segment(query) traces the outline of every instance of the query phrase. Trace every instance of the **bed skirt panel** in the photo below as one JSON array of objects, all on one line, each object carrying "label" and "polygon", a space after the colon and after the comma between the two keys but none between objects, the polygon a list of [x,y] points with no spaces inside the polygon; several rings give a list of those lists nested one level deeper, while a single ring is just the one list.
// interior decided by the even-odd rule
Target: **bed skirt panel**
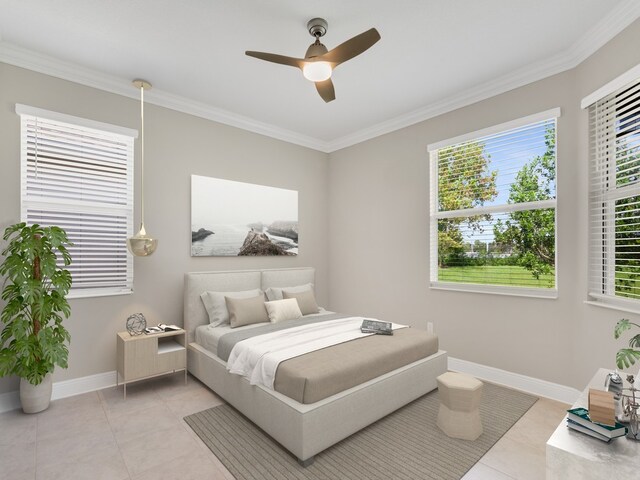
[{"label": "bed skirt panel", "polygon": [[228,373],[224,362],[196,343],[190,343],[188,349],[188,370],[196,377],[261,428],[302,461],[307,460],[323,450],[432,390],[437,387],[436,377],[447,370],[447,353],[441,350],[434,354],[359,385],[311,404],[302,404],[279,393],[260,386],[251,386],[246,378]]}]

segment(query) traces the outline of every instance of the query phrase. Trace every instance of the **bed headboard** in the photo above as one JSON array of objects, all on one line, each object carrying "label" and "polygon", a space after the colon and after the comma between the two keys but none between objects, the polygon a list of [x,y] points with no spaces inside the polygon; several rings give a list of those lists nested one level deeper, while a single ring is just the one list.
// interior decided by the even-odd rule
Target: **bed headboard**
[{"label": "bed headboard", "polygon": [[280,287],[295,286],[310,283],[315,283],[315,269],[311,267],[275,269],[232,271],[189,272],[184,275],[184,327],[187,333],[187,339],[189,343],[195,341],[195,330],[198,326],[209,324],[209,319],[207,313],[201,300],[200,295],[205,291],[227,292],[257,289],[265,290],[270,287]]}]

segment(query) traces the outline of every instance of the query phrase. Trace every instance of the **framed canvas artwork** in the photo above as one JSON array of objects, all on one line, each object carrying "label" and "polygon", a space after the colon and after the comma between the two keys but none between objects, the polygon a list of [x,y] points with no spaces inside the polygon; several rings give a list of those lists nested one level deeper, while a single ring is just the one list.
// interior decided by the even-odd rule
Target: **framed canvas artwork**
[{"label": "framed canvas artwork", "polygon": [[298,191],[195,175],[191,175],[191,256],[251,256],[298,255]]}]

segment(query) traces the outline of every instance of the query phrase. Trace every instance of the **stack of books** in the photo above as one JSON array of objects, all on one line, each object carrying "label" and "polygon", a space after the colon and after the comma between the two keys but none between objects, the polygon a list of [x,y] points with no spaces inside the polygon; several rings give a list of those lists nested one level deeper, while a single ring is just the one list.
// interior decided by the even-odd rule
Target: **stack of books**
[{"label": "stack of books", "polygon": [[591,421],[588,410],[584,408],[575,408],[567,411],[567,427],[580,432],[591,436],[605,442],[609,442],[613,439],[624,436],[627,432],[627,428],[623,425],[617,422],[612,426]]},{"label": "stack of books", "polygon": [[371,333],[385,335],[393,335],[392,324],[389,322],[385,322],[367,319],[364,319],[361,326],[361,333]]},{"label": "stack of books", "polygon": [[143,330],[147,334],[151,334],[167,332],[176,331],[180,330],[181,328],[175,325],[171,325],[159,324],[157,326],[153,327],[148,327]]}]

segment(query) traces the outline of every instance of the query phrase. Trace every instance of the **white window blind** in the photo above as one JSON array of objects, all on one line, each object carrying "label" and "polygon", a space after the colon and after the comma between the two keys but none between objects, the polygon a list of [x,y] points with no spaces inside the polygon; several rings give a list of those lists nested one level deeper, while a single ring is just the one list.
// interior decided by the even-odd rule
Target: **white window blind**
[{"label": "white window blind", "polygon": [[93,296],[131,293],[133,278],[133,264],[131,256],[127,254],[126,239],[133,233],[133,143],[137,132],[130,130],[24,106],[16,105],[16,111],[21,116],[21,219],[29,224],[55,225],[64,229],[73,245],[69,249],[73,263],[68,267],[73,280],[70,296]]},{"label": "white window blind", "polygon": [[640,308],[640,79],[601,98],[589,107],[590,142],[589,193],[589,295],[592,300],[621,307]]},{"label": "white window blind", "polygon": [[437,288],[551,297],[556,295],[556,119],[560,114],[559,108],[445,141],[429,146],[431,166],[431,286]]}]

